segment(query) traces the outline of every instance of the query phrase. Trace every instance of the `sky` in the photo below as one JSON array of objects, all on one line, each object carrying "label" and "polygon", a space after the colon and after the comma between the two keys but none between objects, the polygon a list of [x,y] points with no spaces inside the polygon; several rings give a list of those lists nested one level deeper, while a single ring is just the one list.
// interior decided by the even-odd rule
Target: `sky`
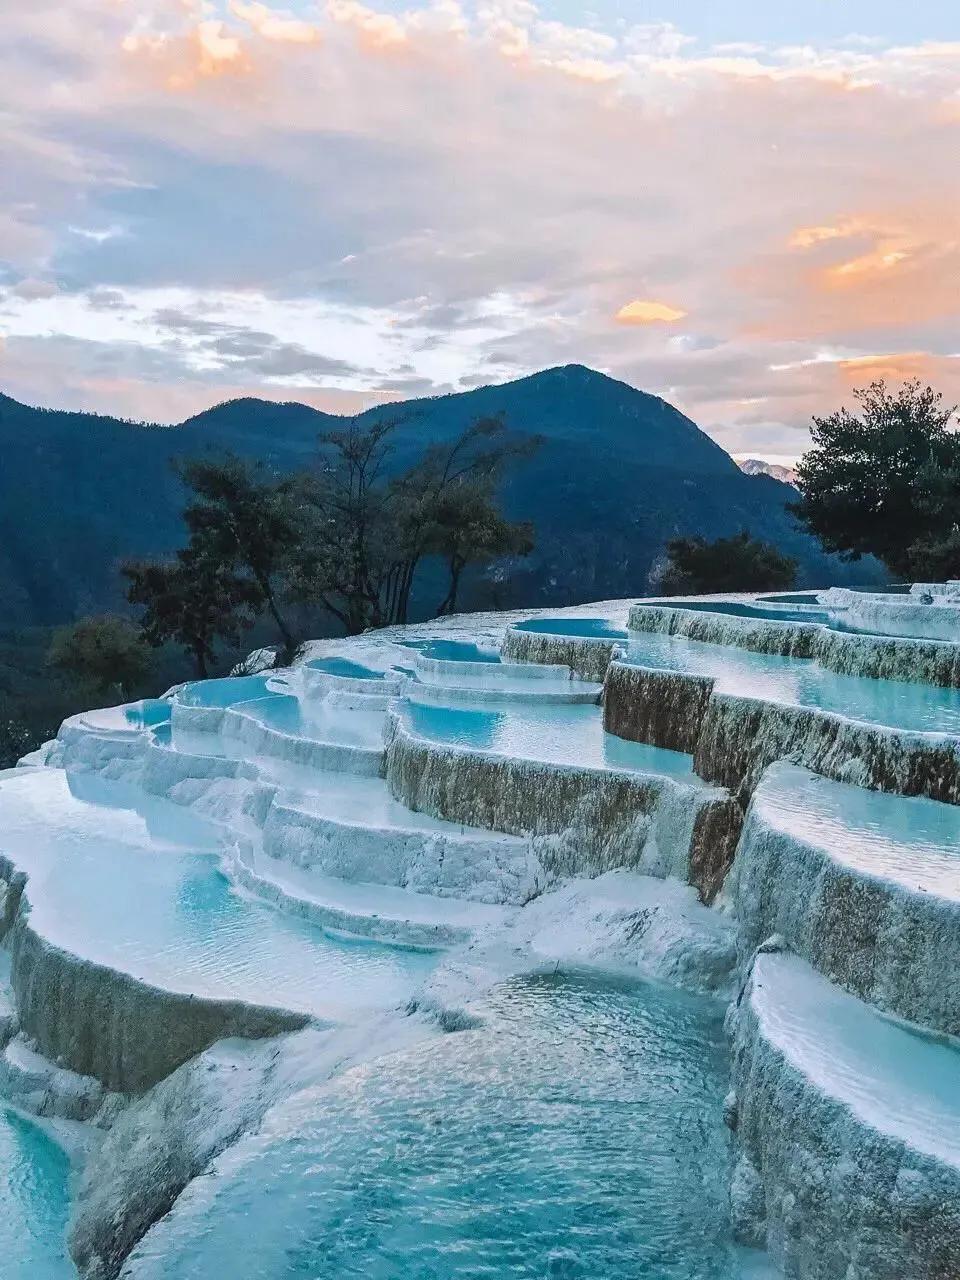
[{"label": "sky", "polygon": [[285,7],[253,0],[32,0],[4,12],[0,57],[0,390],[26,402],[171,422],[238,394],[300,400],[345,413],[386,400],[456,391],[578,361],[669,399],[734,454],[792,461],[806,448],[811,415],[829,412],[870,380],[918,377],[960,401],[960,20],[954,0],[725,0],[370,0],[293,0]]}]

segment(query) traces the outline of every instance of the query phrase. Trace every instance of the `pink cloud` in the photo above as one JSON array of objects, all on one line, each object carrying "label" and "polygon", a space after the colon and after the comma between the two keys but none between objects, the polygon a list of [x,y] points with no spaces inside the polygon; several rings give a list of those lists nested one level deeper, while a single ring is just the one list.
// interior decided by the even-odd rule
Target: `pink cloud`
[{"label": "pink cloud", "polygon": [[[17,278],[48,279],[67,226],[113,225],[87,212],[116,190],[158,191],[155,214],[144,204],[127,240],[151,265],[150,286],[191,285],[188,247],[209,245],[205,291],[245,289],[392,313],[497,315],[496,334],[441,360],[425,348],[449,335],[399,327],[391,339],[420,376],[442,381],[502,376],[504,371],[576,358],[622,374],[687,406],[718,434],[802,430],[810,410],[848,386],[842,366],[807,364],[825,344],[854,358],[891,350],[913,353],[944,380],[956,369],[942,357],[956,331],[960,243],[956,103],[960,45],[818,50],[752,49],[698,55],[674,27],[610,35],[544,21],[531,4],[490,0],[483,11],[449,1],[388,14],[353,0],[332,0],[311,19],[259,0],[236,0],[222,18],[171,0],[133,7],[81,0],[65,7],[41,0],[10,17],[13,55],[0,94],[12,122],[3,230]],[[103,288],[124,288],[122,246],[90,246]],[[47,45],[63,69],[56,84],[37,71],[28,49]],[[230,217],[211,195],[225,168],[231,173]],[[636,303],[665,307],[664,315],[619,315],[634,293]],[[238,228],[247,223],[263,234],[241,246]],[[216,222],[200,223],[206,206],[217,210]]]}]

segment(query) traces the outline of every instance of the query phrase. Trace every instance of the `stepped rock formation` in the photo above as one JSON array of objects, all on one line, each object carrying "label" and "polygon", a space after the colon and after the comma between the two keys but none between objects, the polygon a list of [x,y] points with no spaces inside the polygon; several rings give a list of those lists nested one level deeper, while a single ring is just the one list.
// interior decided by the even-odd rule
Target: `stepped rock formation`
[{"label": "stepped rock formation", "polygon": [[[703,1163],[671,1160],[629,1131],[647,1181],[675,1171],[653,1197],[667,1215],[644,1254],[623,1253],[646,1219],[613,1233],[577,1217],[578,1265],[612,1277],[642,1265],[740,1277],[745,1247],[765,1249],[784,1280],[950,1280],[960,1273],[960,644],[840,631],[815,595],[660,603],[611,601],[554,616],[480,615],[310,646],[294,669],[182,686],[164,698],[77,715],[25,766],[0,776],[0,905],[11,970],[0,1015],[0,1091],[39,1115],[83,1121],[88,1153],[73,1210],[69,1247],[85,1280],[187,1280],[205,1266],[228,1265],[234,1280],[266,1275],[293,1251],[310,1269],[342,1243],[340,1226],[325,1237],[324,1210],[358,1223],[351,1254],[374,1266],[393,1212],[418,1216],[420,1238],[389,1248],[433,1250],[435,1237],[467,1257],[477,1225],[425,1206],[447,1175],[506,1222],[517,1208],[509,1177],[520,1167],[525,1187],[551,1152],[539,1199],[557,1232],[582,1199],[601,1199],[605,1164],[632,1158],[623,1123],[591,1154],[591,1125],[617,1116],[640,1039],[651,1060],[646,1134],[703,1131]],[[546,1130],[496,1119],[506,1097],[512,1114],[555,1115],[561,1090],[563,1119]],[[531,1243],[542,1266],[541,1228],[525,1224],[509,1242],[510,1257]],[[706,1058],[732,1085],[701,1098]],[[682,1235],[692,1196],[704,1212],[697,1234]],[[622,986],[624,971],[658,979],[658,990]],[[726,1002],[730,1050],[711,1046]],[[572,1023],[539,1021],[570,998]],[[564,1057],[580,1036],[600,1059]],[[617,1213],[633,1205],[625,1172],[616,1194]],[[735,1134],[732,1170],[724,1157],[723,1120]],[[602,1080],[578,1111],[569,1092]],[[547,1091],[529,1103],[534,1076]],[[508,1158],[503,1133],[522,1146]]]}]

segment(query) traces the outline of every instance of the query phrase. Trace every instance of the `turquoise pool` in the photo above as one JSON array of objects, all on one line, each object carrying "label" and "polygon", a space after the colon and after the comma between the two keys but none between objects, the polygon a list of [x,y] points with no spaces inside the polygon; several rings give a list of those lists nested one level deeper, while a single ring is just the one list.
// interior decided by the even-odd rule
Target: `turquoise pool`
[{"label": "turquoise pool", "polygon": [[386,677],[383,671],[373,669],[339,656],[309,660],[303,665],[308,669],[325,673],[334,676],[355,679],[382,680]]},{"label": "turquoise pool", "polygon": [[67,1254],[66,1233],[69,1210],[69,1161],[66,1155],[38,1124],[23,1117],[0,1101],[0,1274],[4,1280],[76,1280],[76,1272]]},{"label": "turquoise pool", "polygon": [[176,700],[184,706],[212,708],[221,708],[243,701],[262,696],[268,692],[268,681],[273,678],[272,673],[253,676],[217,678],[189,683],[177,691]]},{"label": "turquoise pool", "polygon": [[960,733],[960,689],[943,688],[909,681],[881,680],[832,673],[813,661],[760,654],[732,646],[718,645],[653,633],[632,633],[624,659],[638,665],[713,677],[718,692],[816,708],[867,723],[923,732]]},{"label": "turquoise pool", "polygon": [[27,873],[33,927],[52,943],[96,963],[110,966],[165,989],[285,1007],[335,1019],[359,1008],[388,1008],[404,1002],[432,968],[437,958],[429,953],[329,936],[323,930],[232,891],[218,867],[221,850],[217,830],[184,808],[92,775],[67,776],[58,769],[7,775],[0,780],[0,816],[3,826],[3,852]]},{"label": "turquoise pool", "polygon": [[405,723],[418,735],[443,744],[544,762],[651,773],[694,781],[691,756],[625,740],[604,732],[601,709],[592,705],[514,707],[506,703],[479,710],[411,702],[404,708]]},{"label": "turquoise pool", "polygon": [[577,638],[608,640],[626,640],[627,631],[613,627],[608,620],[602,618],[560,617],[531,619],[515,624],[515,630]]},{"label": "turquoise pool", "polygon": [[761,620],[788,622],[829,623],[829,615],[826,610],[818,608],[815,598],[810,597],[806,608],[790,608],[788,603],[796,603],[799,598],[778,605],[771,599],[770,606],[736,601],[701,601],[677,599],[640,601],[636,607],[679,609],[687,611]]},{"label": "turquoise pool", "polygon": [[437,1037],[353,1070],[289,1102],[268,1117],[259,1135],[242,1143],[153,1230],[128,1264],[130,1280],[193,1280],[222,1275],[234,1280],[313,1280],[317,1277],[422,1280],[734,1280],[768,1275],[760,1258],[735,1247],[729,1236],[727,1198],[728,1136],[721,1119],[728,1067],[720,1004],[660,987],[573,972],[511,980],[492,992],[483,1028]]},{"label": "turquoise pool", "polygon": [[500,662],[500,655],[493,650],[481,647],[471,642],[440,639],[423,640],[402,642],[405,647],[413,649],[422,657],[440,661],[447,661],[496,664]]}]

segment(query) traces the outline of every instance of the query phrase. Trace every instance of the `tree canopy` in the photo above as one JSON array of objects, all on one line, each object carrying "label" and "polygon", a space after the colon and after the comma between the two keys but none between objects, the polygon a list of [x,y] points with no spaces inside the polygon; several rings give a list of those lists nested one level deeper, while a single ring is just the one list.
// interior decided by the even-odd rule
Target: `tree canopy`
[{"label": "tree canopy", "polygon": [[699,536],[674,539],[667,544],[668,565],[660,580],[661,593],[668,595],[708,594],[724,592],[782,590],[791,588],[796,581],[797,562],[779,551],[776,547],[751,537],[748,531],[741,531],[738,535],[709,542]]},{"label": "tree canopy", "polygon": [[813,448],[803,456],[797,468],[797,484],[802,497],[790,508],[810,533],[819,537],[825,548],[850,561],[873,553],[898,577],[941,576],[947,567],[959,568],[957,529],[960,524],[960,436],[951,425],[955,410],[944,405],[942,395],[917,381],[906,382],[897,392],[890,392],[882,380],[853,392],[859,411],[842,408],[826,417],[814,417]]},{"label": "tree canopy", "polygon": [[182,479],[194,495],[183,514],[190,537],[189,552],[196,562],[207,566],[212,574],[236,569],[249,577],[281,635],[284,660],[292,659],[298,643],[282,608],[284,583],[289,571],[291,558],[303,544],[305,531],[297,498],[296,478],[278,479],[232,455],[218,459],[193,459],[184,461],[179,468]]},{"label": "tree canopy", "polygon": [[81,619],[74,624],[61,628],[55,633],[48,652],[47,663],[63,676],[89,690],[92,697],[115,697],[120,701],[128,699],[143,682],[150,670],[150,655],[141,630],[127,619],[113,614]]},{"label": "tree canopy", "polygon": [[531,527],[506,521],[497,508],[496,487],[509,461],[528,456],[539,443],[534,437],[512,438],[498,417],[473,422],[451,443],[430,446],[416,463],[398,474],[390,467],[396,423],[387,421],[322,436],[320,464],[312,474],[298,479],[297,489],[309,530],[293,573],[292,590],[295,599],[320,603],[340,621],[349,635],[377,626],[408,622],[412,589],[418,570],[426,557],[439,557],[446,563],[450,584],[439,609],[445,613],[455,606],[464,568],[471,563],[485,563],[500,556],[528,554],[533,544]]},{"label": "tree canopy", "polygon": [[499,510],[496,491],[509,462],[529,455],[539,443],[535,438],[511,436],[499,417],[476,420],[449,443],[431,445],[404,471],[395,466],[393,421],[383,420],[364,427],[355,424],[320,437],[316,466],[281,478],[232,455],[185,460],[177,468],[189,495],[184,514],[189,543],[168,560],[127,562],[121,570],[128,582],[128,601],[142,606],[142,631],[150,646],[177,643],[190,654],[201,677],[207,675],[218,641],[233,645],[261,613],[270,615],[281,638],[279,661],[290,662],[298,645],[289,606],[319,606],[336,618],[348,634],[408,620],[411,596],[419,568],[430,558],[447,583],[438,613],[455,610],[466,566],[527,555],[534,545],[531,525],[508,521]]},{"label": "tree canopy", "polygon": [[146,641],[156,648],[170,641],[180,645],[193,660],[199,677],[207,678],[218,640],[236,646],[263,605],[262,593],[254,580],[238,572],[230,566],[188,546],[169,561],[128,561],[120,570],[129,583],[127,597],[130,602],[145,607],[140,622]]}]

